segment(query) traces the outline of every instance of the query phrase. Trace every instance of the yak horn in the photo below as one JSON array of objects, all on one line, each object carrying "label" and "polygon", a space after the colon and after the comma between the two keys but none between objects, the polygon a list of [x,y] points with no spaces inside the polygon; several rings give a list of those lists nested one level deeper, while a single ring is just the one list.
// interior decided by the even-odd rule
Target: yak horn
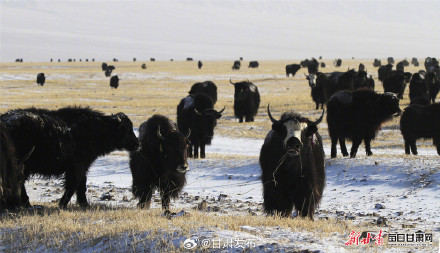
[{"label": "yak horn", "polygon": [[189,138],[191,134],[191,130],[189,127],[187,135],[186,134],[185,138]]},{"label": "yak horn", "polygon": [[27,160],[28,160],[31,155],[35,149],[35,146],[33,146],[30,151],[26,154],[18,161],[20,163],[18,164],[22,164]]},{"label": "yak horn", "polygon": [[157,135],[161,140],[165,140],[165,139],[160,132],[160,125],[158,125]]},{"label": "yak horn", "polygon": [[269,117],[273,124],[274,123],[278,123],[278,121],[273,118],[270,112],[270,105],[269,103],[267,109],[268,115]]},{"label": "yak horn", "polygon": [[316,125],[320,124],[322,121],[324,114],[325,110],[324,108],[321,116],[321,117],[314,122],[313,124]]},{"label": "yak horn", "polygon": [[224,109],[225,111],[225,105],[224,107],[221,111],[217,112],[220,114],[223,113]]},{"label": "yak horn", "polygon": [[234,85],[236,84],[232,82],[231,77],[230,79],[230,83],[233,85]]},{"label": "yak horn", "polygon": [[197,115],[201,116],[204,115],[200,112],[195,108],[194,107],[194,111]]}]

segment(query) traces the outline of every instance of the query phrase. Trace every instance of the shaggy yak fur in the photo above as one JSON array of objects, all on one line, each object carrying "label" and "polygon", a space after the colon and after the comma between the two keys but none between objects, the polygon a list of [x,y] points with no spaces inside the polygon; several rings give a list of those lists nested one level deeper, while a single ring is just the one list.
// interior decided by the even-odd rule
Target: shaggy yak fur
[{"label": "shaggy yak fur", "polygon": [[203,82],[194,83],[191,88],[189,92],[190,95],[194,95],[197,93],[203,93],[207,95],[212,99],[214,105],[217,101],[217,87],[214,82],[210,81],[205,81]]},{"label": "shaggy yak fur", "polygon": [[405,152],[408,156],[412,151],[412,154],[417,155],[418,154],[416,144],[417,139],[433,139],[433,144],[437,147],[437,152],[440,156],[440,104],[436,103],[428,105],[418,105],[414,104],[407,107],[402,114],[400,121],[400,128],[405,144]]},{"label": "shaggy yak fur", "polygon": [[170,199],[178,197],[186,181],[185,174],[188,169],[187,156],[189,141],[187,137],[177,131],[175,123],[170,120],[166,117],[161,115],[154,115],[140,126],[139,130],[140,150],[136,151],[130,153],[130,168],[132,173],[133,179],[132,191],[135,197],[139,199],[138,206],[142,208],[149,208],[150,206],[152,195],[157,188],[159,190],[162,202],[162,208],[168,210],[169,208]]},{"label": "shaggy yak fur", "polygon": [[272,117],[268,105],[268,114],[272,122],[272,129],[267,135],[261,149],[259,162],[262,170],[263,195],[264,201],[263,205],[265,214],[272,215],[277,214],[286,217],[291,215],[293,208],[297,211],[299,216],[308,217],[313,220],[314,212],[318,205],[322,197],[326,179],[324,164],[324,151],[321,136],[319,135],[317,126],[322,120],[324,112],[320,118],[316,122],[312,122],[295,113],[284,113],[280,120],[276,120]]},{"label": "shaggy yak fur", "polygon": [[257,113],[259,108],[260,102],[260,95],[257,87],[252,83],[248,81],[239,82],[233,83],[230,79],[230,83],[234,86],[235,90],[234,97],[234,115],[238,118],[240,123],[242,123],[244,117],[246,122],[254,122],[254,117]]},{"label": "shaggy yak fur", "polygon": [[23,162],[28,159],[31,154],[33,149],[20,160],[17,159],[16,154],[15,147],[10,137],[9,132],[4,124],[0,121],[0,144],[1,148],[0,153],[0,212],[4,211],[5,209],[12,210],[17,208],[21,206],[21,187],[24,182],[24,169]]},{"label": "shaggy yak fur", "polygon": [[343,156],[348,156],[347,149],[345,145],[345,140],[349,138],[353,142],[350,154],[350,157],[355,157],[359,146],[363,139],[365,144],[366,152],[368,156],[372,155],[370,144],[371,140],[374,139],[382,123],[391,119],[393,115],[401,112],[399,105],[399,100],[395,94],[390,93],[378,94],[373,91],[360,89],[355,91],[341,91],[333,95],[329,100],[327,106],[327,115],[328,129],[332,144],[331,149],[331,158],[335,158],[337,153],[336,146],[339,139],[340,146]]},{"label": "shaggy yak fur", "polygon": [[[124,150],[133,151],[138,148],[138,140],[133,131],[133,125],[129,118],[123,113],[107,116],[100,112],[89,108],[73,107],[67,107],[54,111],[33,108],[12,110],[4,114],[0,118],[7,126],[17,150],[18,158],[35,146],[34,154],[24,163],[25,167],[24,173],[27,180],[30,175],[37,174],[47,178],[54,177],[58,178],[63,177],[65,191],[59,203],[61,208],[65,208],[76,191],[78,203],[83,207],[88,206],[86,195],[86,189],[87,173],[92,163],[99,157],[116,150]],[[29,199],[22,183],[22,205],[30,206]]]},{"label": "shaggy yak fur", "polygon": [[[200,157],[205,159],[205,146],[210,145],[214,134],[214,129],[217,123],[217,119],[221,117],[221,113],[225,110],[224,108],[218,112],[213,109],[213,103],[211,98],[207,95],[203,93],[198,93],[194,95],[189,95],[185,98],[183,98],[177,107],[177,122],[178,128],[181,133],[187,133],[191,130],[191,134],[189,137],[191,144],[188,151],[188,156],[190,157],[199,158],[199,146],[200,148]],[[194,149],[194,156],[193,153],[193,147]]]}]

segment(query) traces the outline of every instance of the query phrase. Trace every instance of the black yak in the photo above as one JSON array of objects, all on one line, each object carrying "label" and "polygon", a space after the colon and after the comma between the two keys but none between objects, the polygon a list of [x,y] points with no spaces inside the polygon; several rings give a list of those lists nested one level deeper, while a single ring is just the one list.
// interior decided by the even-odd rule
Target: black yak
[{"label": "black yak", "polygon": [[257,61],[250,61],[248,67],[249,68],[258,68],[259,66],[259,62]]},{"label": "black yak", "polygon": [[349,70],[346,72],[341,72],[323,73],[319,72],[315,74],[306,75],[306,79],[307,79],[311,88],[311,95],[313,100],[316,104],[316,108],[317,110],[321,104],[321,109],[323,108],[324,104],[326,104],[328,100],[336,91],[343,90],[354,90],[354,80],[357,73],[353,70]]},{"label": "black yak", "polygon": [[394,58],[392,57],[388,57],[387,60],[388,64],[392,64],[390,65],[394,64]]},{"label": "black yak", "polygon": [[319,62],[314,58],[311,58],[313,59],[309,61],[307,67],[309,75],[310,74],[316,74],[318,71],[319,66]]},{"label": "black yak", "polygon": [[[189,157],[199,158],[199,146],[200,148],[200,157],[205,159],[205,146],[210,145],[214,134],[214,129],[217,123],[217,119],[221,117],[221,113],[225,110],[224,108],[220,111],[214,110],[213,101],[209,96],[203,93],[197,93],[194,95],[189,95],[185,98],[182,99],[177,107],[177,122],[178,128],[181,133],[187,133],[191,130],[191,134],[189,137],[191,144],[188,151]],[[193,152],[193,147],[194,149],[194,155]]]},{"label": "black yak", "polygon": [[416,144],[417,139],[433,139],[433,144],[437,147],[437,152],[440,156],[440,104],[436,103],[428,105],[419,105],[415,104],[411,105],[404,109],[400,121],[400,128],[405,144],[405,152],[408,156],[412,151],[412,154],[417,155],[418,154]]},{"label": "black yak", "polygon": [[347,149],[345,145],[345,140],[349,139],[353,142],[350,154],[350,157],[354,158],[362,141],[364,141],[367,156],[372,155],[370,144],[371,140],[374,139],[381,126],[382,123],[391,119],[393,115],[400,113],[399,100],[396,95],[392,93],[378,94],[373,91],[365,89],[361,89],[353,91],[341,91],[333,95],[329,100],[327,104],[327,118],[329,135],[331,138],[331,158],[335,158],[337,153],[336,146],[339,139],[340,146],[343,156],[348,156]]},{"label": "black yak", "polygon": [[119,85],[119,82],[120,78],[119,80],[118,75],[115,75],[111,77],[110,80],[110,86],[113,90],[113,88],[116,89],[117,89]]},{"label": "black yak", "polygon": [[254,122],[254,117],[257,113],[259,108],[260,102],[260,95],[257,86],[251,82],[247,81],[233,83],[230,78],[230,83],[234,86],[235,90],[234,97],[234,115],[238,118],[240,123],[242,123],[244,117],[246,122]]},{"label": "black yak", "polygon": [[202,61],[199,60],[198,63],[198,69],[201,69],[203,65]]},{"label": "black yak", "polygon": [[130,167],[133,179],[132,191],[135,197],[139,198],[138,206],[142,208],[149,208],[150,206],[152,195],[157,188],[159,190],[162,202],[162,208],[168,210],[171,198],[176,198],[181,191],[186,181],[185,176],[188,166],[187,159],[190,130],[186,136],[177,131],[175,123],[170,120],[166,117],[161,115],[154,115],[149,119],[140,125],[139,131],[140,149],[130,153]]},{"label": "black yak", "polygon": [[37,76],[37,77],[36,81],[38,85],[43,86],[45,82],[46,78],[44,74],[45,73],[39,73]]},{"label": "black yak", "polygon": [[21,206],[21,189],[25,179],[23,162],[27,160],[33,151],[33,148],[23,157],[19,161],[16,155],[15,147],[5,124],[0,122],[0,190],[0,212],[6,209],[10,210],[18,208]]},{"label": "black yak", "polygon": [[410,82],[412,74],[409,72],[404,72],[400,70],[395,70],[397,71],[390,71],[386,76],[383,81],[383,83],[384,93],[389,92],[397,94],[397,95],[399,99],[403,99],[403,97],[407,84]]},{"label": "black yak", "polygon": [[379,67],[378,72],[378,78],[382,83],[384,80],[388,75],[388,74],[392,72],[393,65],[389,64],[382,66]]},{"label": "black yak", "polygon": [[259,161],[262,171],[263,194],[264,202],[263,201],[264,212],[270,215],[278,214],[286,217],[290,216],[294,207],[297,211],[299,216],[305,217],[309,217],[313,220],[314,212],[322,197],[326,179],[324,165],[324,151],[321,136],[319,135],[317,126],[322,120],[325,111],[315,123],[295,113],[284,113],[280,120],[276,120],[272,117],[268,104],[268,115],[272,122],[272,129],[267,135],[261,149]]},{"label": "black yak", "polygon": [[333,63],[335,67],[341,67],[342,63],[342,60],[338,58],[339,59],[335,59]]},{"label": "black yak", "polygon": [[214,82],[210,81],[205,81],[203,82],[198,82],[193,84],[189,92],[189,94],[203,93],[207,95],[212,99],[214,105],[217,101],[217,87]]},{"label": "black yak", "polygon": [[[429,96],[429,88],[425,79],[425,76],[418,73],[414,73],[411,79],[409,87],[409,96],[411,103],[415,104],[420,104],[420,102],[424,103],[423,102],[422,98],[428,99],[428,101],[430,101]],[[418,102],[415,102],[416,97]]]},{"label": "black yak", "polygon": [[185,59],[187,60],[185,61],[193,61],[193,58],[189,57]]},{"label": "black yak", "polygon": [[411,65],[412,64],[417,67],[419,66],[419,63],[417,58],[415,57],[413,57],[411,61]]},{"label": "black yak", "polygon": [[145,63],[144,62],[141,66],[142,69],[147,69],[147,67]]},{"label": "black yak", "polygon": [[291,65],[286,65],[285,69],[286,73],[286,77],[289,77],[289,75],[292,75],[293,78],[297,72],[301,67],[299,64],[289,64]]},{"label": "black yak", "polygon": [[152,62],[155,62],[155,58],[150,58],[151,63]]},{"label": "black yak", "polygon": [[232,68],[232,70],[239,70],[241,66],[241,62],[239,60],[235,60],[237,61],[234,61]]},{"label": "black yak", "polygon": [[383,64],[381,64],[381,60],[377,59],[374,59],[373,66],[375,67],[379,67]]},{"label": "black yak", "polygon": [[365,72],[366,71],[365,66],[363,63],[360,63],[358,69],[359,73],[360,71],[364,71]]},{"label": "black yak", "polygon": [[325,68],[326,66],[327,65],[323,62],[321,62],[320,65],[321,68]]},{"label": "black yak", "polygon": [[[133,131],[133,125],[129,118],[123,113],[107,116],[100,112],[89,108],[73,107],[67,107],[54,111],[33,108],[12,110],[0,116],[0,120],[5,123],[9,130],[19,157],[23,157],[25,153],[35,146],[34,154],[25,162],[25,168],[24,173],[27,180],[30,175],[37,174],[47,178],[58,178],[63,177],[65,191],[59,203],[61,208],[65,208],[76,191],[78,203],[82,206],[87,206],[86,187],[87,173],[92,163],[99,157],[116,150],[124,150],[133,151],[138,148],[138,140]],[[22,205],[31,206],[23,183],[22,188]]]}]

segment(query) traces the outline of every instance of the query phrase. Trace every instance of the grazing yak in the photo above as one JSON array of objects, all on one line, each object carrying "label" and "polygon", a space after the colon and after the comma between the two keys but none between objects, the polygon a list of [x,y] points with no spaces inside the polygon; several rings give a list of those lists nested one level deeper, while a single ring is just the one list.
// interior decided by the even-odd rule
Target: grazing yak
[{"label": "grazing yak", "polygon": [[[224,108],[220,111],[215,111],[212,99],[207,95],[203,93],[197,93],[193,95],[189,95],[181,100],[177,108],[177,122],[178,128],[181,133],[187,133],[191,130],[191,134],[189,137],[191,144],[188,151],[189,157],[199,158],[199,146],[200,148],[200,157],[205,159],[205,146],[210,145],[214,134],[214,129],[217,123],[217,119],[221,117],[221,113],[226,109]],[[193,153],[193,147],[194,149],[194,156]]]},{"label": "grazing yak", "polygon": [[[133,151],[138,148],[138,140],[133,131],[133,125],[129,118],[123,113],[107,116],[100,112],[86,107],[66,107],[54,111],[33,108],[12,110],[0,116],[0,120],[5,123],[8,128],[17,151],[17,156],[21,157],[35,146],[34,154],[24,163],[25,167],[24,173],[27,180],[30,175],[37,174],[47,178],[63,178],[65,191],[58,206],[65,208],[76,191],[78,203],[84,207],[88,206],[86,195],[86,189],[87,173],[92,163],[99,157],[116,150],[124,150]],[[22,205],[30,206],[29,199],[23,184],[22,189]]]},{"label": "grazing yak", "polygon": [[339,59],[335,59],[333,63],[335,67],[341,67],[342,63],[342,60],[338,58]]},{"label": "grazing yak", "polygon": [[385,78],[388,74],[392,72],[393,65],[389,64],[382,66],[379,67],[378,72],[378,79],[382,82],[383,82]]},{"label": "grazing yak", "polygon": [[376,58],[375,60],[374,58],[373,66],[375,67],[379,67],[383,64],[381,64],[381,60],[380,60]]},{"label": "grazing yak", "polygon": [[201,69],[203,65],[203,64],[199,59],[198,64],[198,69]]},{"label": "grazing yak", "polygon": [[24,169],[23,162],[27,160],[33,151],[33,148],[23,157],[19,161],[17,158],[14,144],[7,129],[6,125],[0,122],[0,188],[0,213],[6,209],[11,210],[21,207],[21,188],[25,178],[24,175]]},{"label": "grazing yak", "polygon": [[417,58],[413,57],[411,61],[411,65],[412,64],[417,67],[419,66],[419,63]]},{"label": "grazing yak", "polygon": [[250,61],[248,67],[249,68],[258,68],[259,66],[259,65],[258,61]]},{"label": "grazing yak", "polygon": [[155,190],[159,190],[162,202],[162,208],[168,210],[171,198],[176,198],[181,191],[186,181],[185,176],[188,167],[187,158],[189,142],[188,137],[190,130],[186,136],[177,131],[175,123],[170,120],[166,117],[161,115],[154,115],[149,119],[140,125],[139,131],[140,149],[136,151],[130,152],[130,168],[133,178],[132,191],[135,197],[139,199],[138,206],[142,208],[149,208],[152,196]]},{"label": "grazing yak", "polygon": [[440,104],[436,103],[426,105],[419,105],[415,104],[411,105],[404,109],[400,121],[400,128],[405,144],[405,152],[408,156],[412,151],[412,154],[417,155],[418,154],[416,144],[417,139],[433,139],[433,144],[436,146],[437,152],[440,156]]},{"label": "grazing yak", "polygon": [[346,72],[341,72],[323,73],[319,72],[315,74],[306,75],[306,79],[307,79],[311,88],[311,95],[313,100],[316,104],[316,108],[317,110],[320,104],[322,110],[325,103],[326,104],[328,100],[336,91],[343,90],[354,90],[354,81],[356,74],[355,70],[350,70]]},{"label": "grazing yak", "polygon": [[214,82],[210,81],[206,81],[202,82],[198,82],[193,84],[189,92],[190,96],[192,94],[203,93],[207,95],[211,98],[214,105],[217,101],[217,87]]},{"label": "grazing yak", "polygon": [[150,58],[151,63],[152,62],[155,62],[155,58]]},{"label": "grazing yak", "polygon": [[286,65],[285,69],[286,73],[286,77],[289,77],[289,75],[292,75],[293,78],[297,72],[301,67],[299,64],[289,64],[291,65]]},{"label": "grazing yak", "polygon": [[[409,95],[410,100],[412,104],[423,104],[423,100],[420,98],[425,98],[430,102],[434,103],[437,95],[438,95],[440,88],[440,81],[437,77],[437,74],[434,72],[424,73],[426,74],[415,73],[411,80],[409,90],[410,90]],[[418,102],[413,102],[416,98]],[[422,101],[422,103],[419,102]]]},{"label": "grazing yak", "polygon": [[252,83],[253,82],[245,81],[233,83],[230,78],[230,83],[234,86],[235,90],[234,97],[234,115],[239,119],[239,123],[242,123],[244,118],[246,122],[254,122],[254,116],[257,115],[260,103],[260,95],[257,86]]},{"label": "grazing yak", "polygon": [[387,74],[383,81],[383,83],[384,93],[389,92],[397,94],[397,95],[399,99],[403,99],[403,95],[405,91],[407,84],[410,82],[412,74],[409,72],[404,72],[400,70],[395,70],[397,71],[392,71]]},{"label": "grazing yak", "polygon": [[394,64],[394,58],[392,57],[388,57],[387,60],[388,64],[392,64],[390,65]]},{"label": "grazing yak", "polygon": [[239,60],[235,60],[237,61],[234,61],[232,68],[232,70],[239,70],[241,66],[241,62]]},{"label": "grazing yak", "polygon": [[268,115],[272,122],[272,129],[267,135],[262,146],[259,160],[262,171],[263,195],[264,200],[263,205],[265,213],[271,215],[277,214],[286,217],[291,215],[293,208],[298,212],[298,216],[308,217],[313,220],[314,212],[322,197],[326,179],[324,164],[324,151],[321,136],[319,135],[317,126],[322,120],[325,111],[315,123],[295,113],[284,113],[280,120],[276,120],[272,117],[268,104]]},{"label": "grazing yak", "polygon": [[142,69],[147,69],[147,67],[145,63],[144,62],[141,66]]},{"label": "grazing yak", "polygon": [[119,85],[119,82],[120,78],[119,80],[118,75],[115,75],[111,77],[110,80],[110,86],[113,90],[113,88],[116,89],[117,89]]},{"label": "grazing yak", "polygon": [[329,100],[327,104],[327,119],[329,135],[331,138],[331,158],[335,158],[337,154],[336,146],[339,139],[341,151],[344,156],[349,156],[345,144],[345,140],[349,139],[353,142],[350,154],[350,157],[354,158],[363,139],[364,140],[367,156],[372,155],[370,144],[371,140],[374,139],[381,126],[381,124],[391,119],[393,115],[400,113],[399,100],[396,95],[391,93],[379,94],[370,90],[359,89],[355,91],[341,91],[333,95]]},{"label": "grazing yak", "polygon": [[38,85],[43,86],[45,82],[46,78],[44,74],[45,73],[39,73],[37,76],[37,77],[36,81]]}]

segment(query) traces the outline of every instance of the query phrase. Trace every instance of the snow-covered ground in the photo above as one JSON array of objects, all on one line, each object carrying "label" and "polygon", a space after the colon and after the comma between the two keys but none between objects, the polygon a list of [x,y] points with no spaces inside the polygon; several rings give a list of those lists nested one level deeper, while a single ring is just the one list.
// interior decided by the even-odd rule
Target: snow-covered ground
[{"label": "snow-covered ground", "polygon": [[[361,147],[358,157],[354,159],[344,158],[328,159],[329,146],[325,146],[327,156],[326,163],[327,182],[322,201],[316,215],[317,219],[332,218],[375,224],[380,220],[385,220],[382,229],[388,233],[401,232],[403,227],[434,233],[434,240],[438,242],[440,231],[440,161],[434,149],[420,149],[421,154],[416,158],[409,156],[403,156],[403,149],[373,149],[376,155],[366,158]],[[216,136],[211,146],[207,147],[207,159],[189,160],[191,169],[187,174],[187,183],[184,188],[182,197],[172,202],[172,208],[189,211],[203,199],[208,200],[209,207],[224,214],[253,213],[262,216],[262,185],[260,179],[260,169],[258,161],[262,140]],[[259,250],[284,249],[302,249],[321,250],[325,252],[340,252],[349,249],[343,246],[348,239],[349,230],[345,236],[337,234],[330,237],[317,238],[306,233],[296,233],[280,228],[262,228],[248,227],[242,228],[243,232],[236,232],[227,230],[201,227],[199,231],[195,231],[191,236],[212,241],[218,238],[230,239],[239,238],[254,242]],[[128,165],[128,158],[126,152],[115,152],[105,157],[99,158],[92,167],[88,176],[89,200],[95,202],[135,207],[136,203],[130,192],[131,175]],[[28,182],[30,198],[34,201],[54,201],[62,196],[61,184],[52,185],[38,179]],[[99,200],[104,193],[109,193],[115,198],[111,201]],[[387,251],[399,253],[399,248],[390,247]],[[229,156],[235,155],[229,158],[209,158],[213,156]],[[153,207],[160,208],[160,202],[154,201]],[[415,251],[425,252],[426,248],[422,247]],[[123,200],[125,196],[129,201]],[[269,246],[273,243],[277,246]]]}]

